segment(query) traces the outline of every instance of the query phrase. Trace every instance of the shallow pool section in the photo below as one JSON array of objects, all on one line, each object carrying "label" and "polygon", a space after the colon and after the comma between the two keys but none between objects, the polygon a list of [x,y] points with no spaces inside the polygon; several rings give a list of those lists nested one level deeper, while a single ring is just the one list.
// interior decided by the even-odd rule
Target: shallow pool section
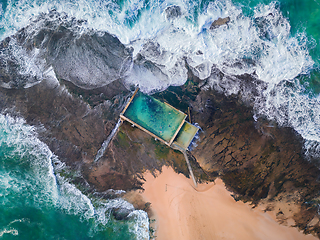
[{"label": "shallow pool section", "polygon": [[189,146],[191,142],[196,134],[198,132],[199,128],[193,125],[186,121],[185,120],[184,124],[180,130],[174,142],[174,144],[175,144],[181,147],[186,150]]},{"label": "shallow pool section", "polygon": [[140,128],[154,135],[164,141],[168,145],[170,145],[180,129],[184,125],[186,114],[176,109],[168,104],[162,102],[152,97],[153,96],[146,95],[138,91],[136,91],[134,96],[124,110],[121,115],[123,119],[128,121]]}]

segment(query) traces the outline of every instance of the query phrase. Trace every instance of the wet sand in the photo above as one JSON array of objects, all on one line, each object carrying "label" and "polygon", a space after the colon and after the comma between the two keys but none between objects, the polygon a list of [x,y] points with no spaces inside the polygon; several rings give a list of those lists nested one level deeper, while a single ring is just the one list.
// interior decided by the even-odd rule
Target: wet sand
[{"label": "wet sand", "polygon": [[155,179],[150,173],[146,173],[143,177],[147,180],[143,186],[145,190],[142,195],[145,200],[151,203],[151,207],[155,215],[155,235],[157,240],[173,239],[194,240],[199,239],[212,240],[216,239],[256,240],[304,240],[319,239],[311,235],[305,235],[297,229],[279,224],[272,218],[272,214],[268,214],[260,209],[262,208],[254,209],[249,205],[240,201],[236,202],[232,197],[230,192],[226,189],[224,184],[221,179],[217,179],[214,183],[204,184],[199,184],[197,189],[194,188],[192,181],[181,174],[175,173],[172,168],[163,167],[162,172]]}]

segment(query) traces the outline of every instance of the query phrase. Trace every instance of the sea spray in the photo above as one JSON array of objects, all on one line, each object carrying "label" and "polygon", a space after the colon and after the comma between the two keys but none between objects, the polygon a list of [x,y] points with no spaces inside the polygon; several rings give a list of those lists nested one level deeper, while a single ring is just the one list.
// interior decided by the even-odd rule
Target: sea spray
[{"label": "sea spray", "polygon": [[57,77],[71,82],[77,86],[86,89],[92,89],[104,86],[120,78],[125,77],[132,67],[132,48],[126,48],[117,38],[106,32],[98,32],[85,28],[87,31],[81,31],[81,27],[86,24],[82,21],[70,18],[65,14],[53,10],[46,14],[40,14],[34,21],[11,37],[7,37],[0,45],[0,55],[3,59],[0,62],[0,68],[3,75],[0,82],[1,86],[7,88],[28,88],[40,82],[46,77],[43,73],[52,67]]},{"label": "sea spray", "polygon": [[[187,63],[195,75],[202,79],[211,77],[213,68],[217,69],[223,73],[224,77],[216,86],[227,95],[239,93],[255,100],[256,117],[264,116],[278,121],[294,128],[307,140],[319,141],[317,136],[319,121],[314,117],[315,125],[310,121],[311,115],[306,117],[305,113],[297,117],[307,131],[300,128],[292,121],[288,121],[279,115],[276,117],[270,109],[278,107],[276,99],[268,97],[277,91],[284,92],[286,89],[279,89],[278,84],[284,81],[293,83],[294,88],[301,88],[300,83],[294,79],[302,74],[307,74],[313,67],[313,61],[308,52],[311,43],[304,32],[296,32],[294,37],[290,32],[291,26],[287,18],[283,17],[278,4],[272,2],[266,5],[260,4],[253,9],[251,16],[246,16],[240,7],[227,0],[198,5],[192,2],[177,1],[173,3],[152,1],[146,2],[128,0],[123,2],[119,5],[115,3],[80,1],[65,4],[61,1],[38,2],[25,0],[14,4],[10,0],[2,16],[2,39],[29,24],[34,24],[28,29],[29,38],[42,29],[46,21],[52,22],[53,26],[63,23],[74,36],[74,42],[85,34],[89,36],[93,34],[102,35],[106,32],[113,34],[129,49],[133,49],[133,66],[125,59],[119,66],[119,76],[121,71],[130,71],[125,80],[128,85],[138,85],[143,92],[151,92],[164,89],[171,85],[181,85],[187,80],[187,70],[184,63]],[[21,73],[18,82],[12,82],[13,86],[24,85],[28,87],[40,81],[42,77],[43,62],[37,49],[27,53],[12,41],[10,46],[20,57],[15,60],[20,67],[17,71]],[[77,85],[90,88],[108,83],[98,77],[87,77],[85,68],[78,69],[76,78],[68,75],[61,67],[53,65],[55,72],[65,79],[82,79]],[[246,84],[238,80],[238,75],[250,74],[268,85],[267,90],[258,86],[254,87],[255,91],[259,91],[256,98],[255,93],[247,91],[244,95],[240,87]],[[229,17],[231,22],[216,29],[210,29],[210,23],[219,18]],[[285,101],[298,102],[309,101],[304,95],[294,93],[294,97]],[[180,12],[173,18],[168,16],[168,6],[175,6]],[[287,114],[295,113],[299,115],[301,111],[295,111],[289,103]],[[1,53],[4,59],[10,59],[11,55],[5,51]],[[95,57],[89,51],[86,58]],[[67,61],[56,61],[61,65]],[[11,82],[5,81],[2,85],[7,85]],[[309,97],[312,103],[316,97]],[[82,62],[75,59],[70,62]],[[25,64],[30,61],[34,64]],[[82,47],[77,50],[83,51]]]},{"label": "sea spray", "polygon": [[[187,79],[186,62],[193,73],[201,79],[211,78],[213,68],[223,72],[224,76],[216,86],[227,95],[238,94],[254,100],[255,117],[262,116],[279,121],[280,125],[293,127],[307,140],[320,142],[318,131],[319,120],[311,116],[319,113],[316,108],[313,113],[297,111],[297,105],[287,104],[286,114],[294,114],[290,119],[297,117],[301,123],[300,127],[292,120],[285,119],[283,114],[270,110],[279,107],[276,99],[270,96],[277,91],[283,93],[289,89],[282,83],[289,82],[295,90],[304,87],[295,79],[302,75],[307,76],[313,68],[314,62],[308,51],[314,47],[314,41],[303,31],[295,31],[292,36],[289,19],[283,16],[278,3],[260,4],[254,7],[249,15],[244,13],[240,5],[227,0],[198,3],[190,1],[161,2],[153,0],[147,1],[129,0],[119,3],[99,1],[97,2],[81,0],[73,2],[63,1],[49,1],[45,2],[24,0],[17,2],[10,0],[1,16],[1,40],[22,28],[27,28],[27,39],[46,28],[44,23],[48,21],[55,25],[63,24],[73,37],[70,41],[75,43],[86,34],[88,42],[107,33],[116,36],[127,49],[131,49],[132,59],[129,61],[126,55],[118,65],[118,69],[112,76],[123,76],[127,86],[138,85],[143,92],[152,92],[162,90],[171,85],[182,85]],[[77,85],[86,88],[105,85],[107,81],[98,74],[100,70],[94,71],[95,77],[88,77],[96,64],[89,64],[92,60],[101,58],[89,51],[84,56],[91,61],[79,68],[77,63],[81,64],[80,55],[69,54],[68,61],[58,58],[46,58],[46,64],[51,64],[58,77],[71,80]],[[45,49],[41,49],[41,45],[31,52],[26,52],[13,42],[9,45],[20,57],[15,59],[20,68],[15,71],[21,73],[17,81],[3,81],[2,86],[10,84],[28,87],[40,81],[42,77],[41,70],[44,63],[39,52],[46,56]],[[267,84],[267,89],[255,85],[254,89],[257,93],[247,91],[253,83],[249,83],[244,95],[240,86],[245,86],[241,79],[237,80],[238,76],[248,74]],[[309,102],[307,107],[312,105],[317,96],[307,98],[305,94],[295,93],[289,99],[281,96],[284,102]],[[215,19],[229,17],[231,22],[211,30],[210,25]],[[98,61],[98,69],[104,69],[114,59],[104,58]],[[73,47],[72,53],[83,52],[85,48],[79,45],[79,49]],[[11,52],[1,51],[3,59],[10,58]],[[77,70],[72,74],[64,70],[64,65]],[[169,12],[170,6],[178,11],[172,18]],[[55,51],[48,53],[54,57],[60,51]],[[94,52],[101,48],[93,43]],[[6,64],[4,70],[12,65]],[[7,76],[12,76],[13,70]]]},{"label": "sea spray", "polygon": [[[126,76],[125,80],[128,85],[139,85],[141,90],[149,93],[164,89],[171,85],[182,85],[187,79],[186,63],[193,73],[201,79],[208,80],[208,84],[227,95],[237,94],[254,106],[254,118],[265,117],[276,120],[281,126],[290,126],[297,130],[305,139],[305,154],[319,157],[319,95],[308,94],[304,88],[311,79],[308,75],[311,69],[317,72],[312,63],[320,58],[316,54],[313,60],[309,55],[318,40],[306,35],[304,29],[292,32],[292,24],[280,11],[281,2],[251,6],[250,15],[242,10],[247,1],[238,1],[241,5],[226,1],[145,1],[133,0],[117,1],[95,1],[91,0],[65,1],[8,0],[2,2],[0,9],[0,40],[2,41],[31,25],[25,35],[31,39],[35,32],[46,30],[44,21],[51,18],[54,11],[57,17],[51,22],[55,26],[64,25],[74,37],[70,42],[72,46],[83,35],[100,37],[105,33],[114,35],[129,49],[133,48],[132,59],[125,57],[118,69],[116,76]],[[95,207],[93,212],[88,200],[76,191],[73,199],[81,201],[83,206],[78,210],[71,210],[77,204],[65,205],[69,213],[61,216],[51,208],[55,209],[59,200],[59,185],[51,174],[50,165],[46,153],[40,159],[45,159],[44,169],[28,164],[23,160],[9,164],[11,160],[29,158],[36,162],[38,158],[33,155],[28,155],[29,149],[21,137],[28,126],[16,119],[1,116],[1,124],[9,129],[21,125],[21,132],[9,132],[16,137],[3,141],[1,157],[6,160],[3,165],[11,171],[4,170],[0,184],[1,195],[4,206],[15,200],[10,198],[12,192],[21,192],[27,185],[32,191],[28,194],[22,196],[21,202],[36,202],[38,207],[46,205],[46,214],[24,205],[17,209],[11,208],[10,212],[4,212],[3,216],[8,217],[0,230],[0,234],[20,234],[19,224],[30,229],[37,225],[53,225],[52,219],[42,222],[32,218],[29,222],[37,224],[29,225],[28,221],[22,222],[17,221],[8,226],[14,211],[32,212],[31,218],[37,213],[38,218],[57,215],[68,224],[56,225],[59,230],[46,229],[48,235],[55,239],[59,238],[59,232],[64,230],[81,238],[89,234],[95,237],[106,228],[105,224],[100,225],[99,231],[94,227],[86,225],[86,221],[78,221],[81,217],[72,215],[85,212],[85,216],[92,220],[91,216],[109,223],[109,229],[119,229],[123,232],[129,231],[125,225],[113,225],[105,208],[99,210]],[[53,72],[65,64],[73,62],[76,76],[82,76],[82,87],[90,87],[108,83],[104,77],[101,82],[94,79],[88,70],[97,66],[104,71],[107,66],[93,61],[98,55],[81,54],[81,48],[74,52],[79,56],[86,57],[86,62],[75,58],[60,62],[60,67],[44,59],[47,54],[44,46],[34,44],[35,49],[27,51],[19,43],[12,41],[9,48],[2,48],[0,52],[2,61],[1,74],[8,77],[17,76],[13,81],[1,81],[2,87],[11,88],[31,87],[45,77],[41,72],[51,68]],[[231,17],[228,24],[212,30],[210,26],[213,21],[224,17]],[[64,192],[72,195],[73,188],[67,180],[61,180],[62,184],[65,181]],[[165,9],[173,5],[179,14],[171,17]],[[305,74],[307,79],[304,86],[295,78]],[[39,171],[48,181],[44,185],[41,178],[32,176]],[[56,164],[55,171],[65,168],[64,164]],[[41,229],[35,229],[33,237],[44,238],[38,235]],[[8,135],[7,130],[0,129],[2,136]],[[297,17],[298,22],[309,22],[302,18]],[[94,53],[98,46],[91,45]],[[13,168],[23,166],[23,171]],[[39,191],[34,190],[33,186],[39,186]],[[213,71],[221,73],[217,78]],[[26,173],[15,177],[14,173]],[[315,16],[309,13],[314,9],[309,9],[307,14]],[[25,181],[20,179],[31,179],[31,182]],[[130,75],[122,74],[128,70]],[[6,145],[7,141],[15,144]],[[118,237],[108,236],[114,240]],[[249,4],[257,4],[254,0]],[[245,81],[243,76],[249,76]],[[28,175],[26,169],[31,169]],[[98,237],[106,238],[103,234]]]},{"label": "sea spray", "polygon": [[5,229],[1,231],[0,232],[0,237],[4,237],[2,236],[6,234],[12,234],[10,235],[17,236],[18,235],[18,231],[15,229],[11,229],[9,230]]}]

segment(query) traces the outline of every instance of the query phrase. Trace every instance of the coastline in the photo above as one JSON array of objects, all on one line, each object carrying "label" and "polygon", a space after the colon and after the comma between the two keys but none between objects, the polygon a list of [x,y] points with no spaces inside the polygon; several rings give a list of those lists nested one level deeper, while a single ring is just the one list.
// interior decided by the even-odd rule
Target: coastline
[{"label": "coastline", "polygon": [[[316,118],[320,110],[316,96],[319,92],[318,69],[314,69],[314,49],[289,31],[297,26],[293,19],[301,23],[303,15],[291,14],[308,4],[297,4],[287,12],[272,3],[254,7],[260,14],[247,15],[247,10],[253,10],[253,6],[241,10],[231,2],[216,7],[228,16],[211,23],[215,14],[211,10],[202,14],[199,23],[203,28],[190,35],[194,29],[185,19],[185,3],[181,2],[156,12],[139,2],[139,16],[124,22],[114,22],[120,32],[114,31],[113,25],[100,25],[96,13],[95,4],[86,4],[78,15],[79,4],[58,8],[40,0],[39,4],[3,4],[3,13],[8,17],[0,47],[4,56],[0,64],[0,106],[6,133],[12,140],[12,162],[5,160],[4,183],[13,176],[12,166],[23,166],[24,159],[31,154],[26,164],[35,163],[20,171],[26,178],[18,177],[3,189],[6,202],[2,205],[8,212],[3,219],[4,232],[17,226],[17,233],[25,228],[19,219],[30,219],[25,224],[35,226],[35,234],[55,235],[46,221],[57,217],[65,222],[54,206],[52,216],[45,214],[51,195],[54,203],[59,195],[69,197],[69,189],[57,181],[61,178],[81,200],[75,198],[66,202],[67,213],[76,212],[75,225],[67,225],[67,236],[99,236],[102,224],[114,239],[118,233],[125,234],[119,226],[125,226],[128,215],[134,210],[123,205],[108,207],[104,203],[123,196],[138,210],[146,211],[159,239],[315,239],[320,238],[319,208],[320,204],[320,156],[320,139],[315,140],[320,122]],[[202,128],[197,145],[188,155],[197,180],[207,183],[195,190],[191,181],[183,176],[188,176],[188,167],[182,154],[127,123],[117,129],[119,116],[136,86],[164,102],[188,114],[189,120]],[[17,187],[27,186],[26,198],[21,192],[22,205],[17,201],[18,225],[13,225],[11,209],[15,201],[10,201]],[[25,211],[24,204],[29,196],[36,210],[44,210],[44,223],[32,218],[32,211]],[[153,13],[151,19],[161,20],[153,29],[145,31],[145,14]],[[33,142],[45,144],[38,150],[19,146],[31,137]],[[91,218],[93,212],[95,216],[89,223],[100,227],[87,229],[78,215]],[[118,15],[113,6],[105,5],[101,16]],[[142,223],[147,227],[148,219],[143,211],[143,220],[129,219],[128,225]],[[240,26],[250,31],[253,38],[243,38],[243,31],[233,31]],[[91,211],[101,199],[106,211]],[[252,56],[242,58],[243,49],[253,49]],[[10,19],[11,12],[22,19],[18,24]],[[138,39],[132,24],[142,29]],[[39,153],[45,164],[41,164],[33,158]],[[22,140],[24,125],[31,129]],[[169,40],[183,41],[174,48]],[[206,3],[199,8],[191,8],[201,12],[207,8]],[[279,34],[284,37],[275,43],[272,39]],[[202,39],[213,34],[221,37],[213,39]],[[21,213],[28,213],[31,217],[20,218]],[[216,46],[218,51],[213,51],[207,44]],[[36,230],[40,225],[51,230]],[[53,228],[59,236],[63,229]],[[121,10],[120,19],[128,15]],[[4,141],[4,149],[10,146],[8,141]],[[16,165],[20,153],[24,158]],[[147,189],[141,195],[136,189]],[[148,235],[148,228],[144,227],[142,232]],[[121,31],[129,26],[129,33]],[[200,42],[194,37],[200,33]],[[43,203],[47,204],[44,208],[38,207]],[[109,214],[111,222],[105,221]],[[217,29],[221,23],[227,25]],[[184,19],[181,26],[179,18]],[[15,131],[6,131],[12,127]]]},{"label": "coastline", "polygon": [[195,190],[191,179],[186,178],[184,175],[175,173],[173,169],[168,167],[163,167],[161,171],[155,179],[149,171],[144,174],[145,183],[142,187],[146,190],[141,194],[144,200],[151,203],[151,207],[155,221],[154,225],[155,231],[155,239],[159,240],[168,239],[221,239],[254,240],[259,239],[268,240],[272,239],[286,240],[304,240],[318,239],[312,235],[305,235],[296,228],[291,227],[279,224],[273,217],[273,213],[263,211],[261,206],[254,210],[249,204],[239,201],[235,201],[231,195],[232,193],[227,190],[222,180],[218,178],[215,182],[200,184]]}]

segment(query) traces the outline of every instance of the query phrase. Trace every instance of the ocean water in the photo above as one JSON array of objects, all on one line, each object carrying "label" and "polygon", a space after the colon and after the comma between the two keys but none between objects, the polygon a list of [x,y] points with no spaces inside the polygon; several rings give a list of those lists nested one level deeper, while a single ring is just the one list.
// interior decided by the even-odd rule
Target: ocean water
[{"label": "ocean water", "polygon": [[[147,214],[140,210],[134,210],[132,205],[119,198],[107,201],[87,197],[78,189],[60,174],[68,169],[52,153],[47,146],[38,140],[34,128],[27,125],[23,119],[13,118],[7,115],[0,115],[0,223],[0,239],[108,239],[149,239],[149,224]],[[110,210],[114,208],[124,208],[133,210],[129,216],[129,220],[123,221],[115,221]]]},{"label": "ocean water", "polygon": [[[91,88],[104,85],[122,76],[128,85],[138,85],[143,92],[151,93],[165,89],[171,85],[182,85],[187,79],[186,61],[196,76],[208,82],[210,86],[227,95],[236,94],[253,106],[255,120],[261,117],[276,121],[279,125],[292,127],[303,137],[306,156],[320,157],[320,41],[320,2],[316,0],[283,0],[279,1],[261,0],[203,0],[45,0],[0,0],[0,40],[11,39],[7,48],[0,51],[0,68],[11,76],[18,76],[10,82],[0,82],[2,87],[30,87],[46,78],[49,70],[53,68],[56,75],[85,88]],[[22,119],[15,119],[7,115],[0,115],[0,179],[0,192],[1,210],[5,213],[0,215],[0,238],[9,239],[87,239],[141,239],[148,238],[146,229],[147,221],[143,212],[136,212],[131,221],[118,222],[111,218],[109,209],[116,204],[129,204],[120,199],[111,202],[95,201],[82,193],[61,176],[52,161],[59,161],[44,144],[38,140],[32,127],[26,125]],[[230,17],[230,23],[215,29],[210,29],[211,22],[219,18]],[[54,41],[48,40],[46,33],[62,31],[62,37]],[[22,43],[11,37],[21,29],[25,30],[25,39]],[[256,79],[251,82],[241,80],[240,75],[252,75]],[[105,51],[105,41],[109,41],[113,51]],[[26,48],[29,39],[35,42],[31,49]],[[118,42],[107,34],[117,37]],[[114,59],[111,63],[108,56]]]}]

